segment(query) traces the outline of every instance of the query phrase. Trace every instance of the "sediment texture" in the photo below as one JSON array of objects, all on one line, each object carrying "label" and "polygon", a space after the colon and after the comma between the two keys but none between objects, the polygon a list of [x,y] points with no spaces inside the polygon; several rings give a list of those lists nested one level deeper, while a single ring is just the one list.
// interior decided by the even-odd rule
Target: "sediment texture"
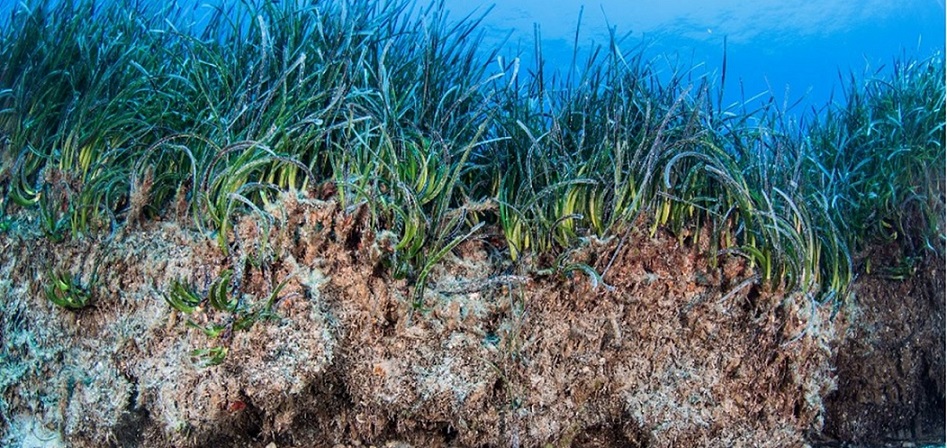
[{"label": "sediment texture", "polygon": [[[863,429],[895,412],[915,421],[928,403],[943,403],[943,295],[915,292],[936,290],[919,281],[899,285],[898,293],[942,310],[933,319],[902,322],[916,339],[900,342],[877,328],[891,323],[871,307],[884,303],[886,282],[860,283],[853,311],[814,304],[806,295],[770,291],[753,281],[755,273],[740,257],[724,257],[712,268],[697,239],[631,229],[624,240],[588,241],[566,259],[605,271],[604,284],[596,284],[578,269],[528,273],[502,260],[490,238],[466,241],[434,269],[421,305],[412,302],[413,284],[391,278],[383,265],[386,241],[368,231],[365,213],[344,213],[338,204],[284,195],[279,205],[287,218],[264,234],[259,223],[248,217],[238,224],[237,255],[225,258],[207,237],[165,221],[111,236],[55,245],[24,233],[0,234],[0,291],[3,295],[2,394],[5,444],[81,446],[267,446],[320,446],[397,441],[417,446],[799,446],[825,425],[837,436],[855,439],[879,435]],[[236,288],[248,303],[259,301],[288,279],[274,308],[276,316],[229,335],[227,356],[219,366],[202,367],[192,359],[194,350],[217,345],[163,299],[175,279],[205,288],[225,268],[235,269]],[[44,298],[43,287],[49,270],[62,269],[89,284],[96,271],[95,305],[75,312],[58,308]],[[927,384],[938,394],[904,414],[906,399],[916,404]],[[895,387],[881,380],[877,369],[896,369],[900,376]],[[864,363],[867,347],[889,354]],[[886,393],[883,407],[872,394],[880,388]],[[267,257],[266,269],[254,267],[255,257]],[[904,301],[904,308],[924,309],[915,302]]]}]

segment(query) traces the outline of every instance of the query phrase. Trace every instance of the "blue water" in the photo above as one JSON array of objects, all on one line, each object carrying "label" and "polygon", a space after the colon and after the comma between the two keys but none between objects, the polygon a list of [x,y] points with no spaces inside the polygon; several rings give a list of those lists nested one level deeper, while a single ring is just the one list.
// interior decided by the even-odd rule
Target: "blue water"
[{"label": "blue water", "polygon": [[[628,53],[643,47],[647,56],[670,74],[673,70],[690,69],[694,75],[710,76],[719,81],[727,39],[727,81],[725,85],[725,106],[762,93],[764,102],[772,95],[780,105],[799,102],[798,108],[817,107],[841,98],[839,75],[861,74],[882,70],[898,57],[925,58],[937,53],[943,58],[945,43],[945,0],[823,0],[819,1],[785,0],[554,0],[509,0],[497,2],[477,0],[444,0],[451,18],[458,20],[468,15],[477,16],[489,10],[483,20],[486,46],[502,45],[504,58],[520,57],[526,69],[533,68],[534,29],[540,29],[546,71],[557,70],[564,75],[570,70],[577,26],[579,30],[579,63],[591,47],[609,43],[609,27],[623,38],[620,48]],[[209,11],[205,4],[226,4],[237,0],[176,0],[177,4],[193,11],[197,21]],[[11,10],[21,3],[15,0],[0,0],[0,27],[7,22]],[[308,3],[308,0],[268,0]]]},{"label": "blue water", "polygon": [[839,73],[860,75],[889,66],[896,56],[926,58],[939,51],[942,58],[945,43],[945,8],[943,0],[701,0],[608,0],[592,1],[570,0],[524,0],[495,2],[463,0],[445,0],[452,17],[459,17],[494,6],[484,20],[488,43],[499,43],[508,36],[505,53],[531,59],[535,24],[541,31],[547,68],[569,69],[578,18],[582,10],[579,47],[588,50],[594,43],[607,44],[609,25],[621,36],[628,35],[621,46],[627,51],[644,45],[647,57],[664,63],[669,72],[675,65],[685,68],[695,67],[695,73],[719,77],[722,67],[725,36],[727,41],[727,79],[725,87],[725,102],[736,102],[763,92],[767,100],[771,92],[778,103],[802,101],[798,108],[823,105],[832,99],[841,100]]}]

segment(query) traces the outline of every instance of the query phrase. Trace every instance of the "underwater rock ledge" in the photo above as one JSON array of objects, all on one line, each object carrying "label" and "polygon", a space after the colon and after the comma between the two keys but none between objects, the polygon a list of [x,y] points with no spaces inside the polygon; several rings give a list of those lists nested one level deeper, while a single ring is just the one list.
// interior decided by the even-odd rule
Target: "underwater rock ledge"
[{"label": "underwater rock ledge", "polygon": [[[828,307],[815,307],[802,294],[771,291],[747,281],[756,275],[742,258],[726,258],[713,269],[700,248],[659,231],[655,236],[633,230],[601,286],[578,274],[520,274],[494,256],[489,240],[467,240],[433,269],[421,308],[412,303],[413,286],[379,268],[385,241],[367,231],[363,215],[343,213],[338,203],[285,197],[281,203],[287,221],[267,232],[247,217],[236,226],[242,266],[233,266],[209,238],[170,222],[155,222],[115,235],[54,244],[27,233],[0,233],[0,295],[4,296],[2,338],[3,445],[92,446],[323,446],[400,443],[417,446],[802,446],[814,439],[865,441],[880,436],[878,422],[898,411],[911,421],[889,421],[885,429],[899,431],[923,416],[917,397],[934,390],[927,402],[944,404],[943,266],[899,284],[870,279],[856,286],[858,301],[836,318]],[[226,269],[233,269],[241,302],[251,307],[280,291],[270,314],[241,330],[236,316],[203,308],[186,315],[166,303],[174,282],[207,292]],[[74,312],[45,299],[44,288],[52,271],[67,272],[79,285],[89,285],[94,304]],[[921,328],[905,350],[879,357],[864,350],[899,344],[904,331],[876,331],[899,317],[872,309],[896,297],[913,309],[914,320],[897,324],[906,332],[915,321]],[[572,257],[594,267],[616,249],[617,241],[590,241]],[[900,371],[896,385],[878,384],[894,356],[911,357],[911,369]],[[218,365],[204,366],[208,349],[227,347]],[[882,410],[869,394],[894,388]],[[943,413],[924,424],[943,427]],[[212,337],[215,322],[230,334]]]}]

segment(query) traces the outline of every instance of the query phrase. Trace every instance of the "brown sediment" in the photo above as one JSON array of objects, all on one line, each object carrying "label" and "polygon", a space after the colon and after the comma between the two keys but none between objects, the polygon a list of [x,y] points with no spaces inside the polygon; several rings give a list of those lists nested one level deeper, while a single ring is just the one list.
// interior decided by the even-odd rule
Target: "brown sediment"
[{"label": "brown sediment", "polygon": [[827,423],[823,436],[828,440],[870,445],[898,441],[943,444],[945,431],[945,281],[944,260],[933,259],[918,263],[917,272],[905,279],[893,279],[885,274],[886,267],[903,261],[895,247],[877,249],[865,255],[877,268],[874,273],[864,275],[854,283],[854,303],[847,317],[850,323],[835,360],[839,385],[838,390],[826,398]]},{"label": "brown sediment", "polygon": [[[350,446],[395,443],[414,446],[803,446],[813,439],[871,441],[917,424],[943,428],[943,415],[929,412],[944,400],[943,265],[903,283],[864,277],[855,285],[856,301],[842,310],[814,303],[807,294],[768,290],[752,281],[755,272],[738,257],[723,257],[716,268],[690,239],[632,230],[600,286],[578,271],[528,273],[499,257],[490,237],[466,242],[436,265],[420,308],[413,305],[413,284],[390,278],[384,262],[391,236],[370,233],[366,214],[344,212],[334,201],[309,200],[286,194],[271,226],[249,215],[237,224],[234,256],[224,257],[210,238],[170,222],[145,224],[124,234],[53,245],[40,238],[16,232],[0,234],[0,292],[3,296],[2,356],[5,363],[2,389],[5,441],[21,441],[34,435],[70,446],[268,446]],[[225,268],[232,268],[246,303],[260,303],[283,281],[275,318],[232,333],[223,364],[204,368],[192,361],[192,351],[224,343],[208,338],[165,302],[164,294],[175,279],[203,289]],[[96,304],[77,313],[58,308],[43,298],[43,285],[51,269],[64,269],[92,288]],[[570,254],[567,261],[603,269],[618,246],[617,240],[592,240]],[[194,320],[222,321],[226,315],[207,312]]]}]

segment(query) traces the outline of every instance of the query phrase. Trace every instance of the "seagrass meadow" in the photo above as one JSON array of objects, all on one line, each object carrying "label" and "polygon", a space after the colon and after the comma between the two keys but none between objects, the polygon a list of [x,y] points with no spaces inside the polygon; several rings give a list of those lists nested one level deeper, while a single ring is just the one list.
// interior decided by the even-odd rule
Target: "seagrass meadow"
[{"label": "seagrass meadow", "polygon": [[837,446],[944,442],[945,372],[945,56],[900,57],[871,72],[839,76],[839,95],[831,104],[807,108],[771,100],[724,104],[727,69],[712,78],[626,48],[617,36],[579,56],[568,74],[546,72],[538,43],[530,65],[482,48],[479,16],[449,20],[439,2],[418,6],[406,1],[226,2],[200,11],[133,1],[27,0],[0,27],[0,436],[6,446]]}]

